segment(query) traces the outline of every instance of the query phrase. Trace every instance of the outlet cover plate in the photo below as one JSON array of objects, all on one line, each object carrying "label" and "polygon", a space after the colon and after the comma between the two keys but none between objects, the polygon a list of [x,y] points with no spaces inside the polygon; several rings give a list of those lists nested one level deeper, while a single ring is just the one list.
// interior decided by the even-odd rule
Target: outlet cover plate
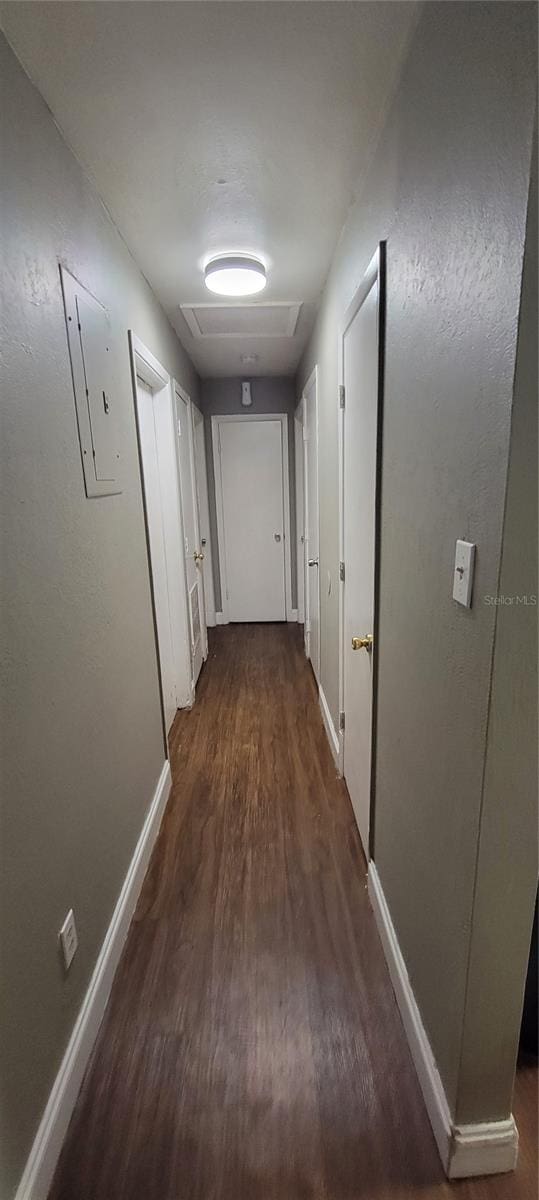
[{"label": "outlet cover plate", "polygon": [[66,971],[69,970],[78,946],[78,938],[73,910],[70,908],[59,932],[59,939]]}]

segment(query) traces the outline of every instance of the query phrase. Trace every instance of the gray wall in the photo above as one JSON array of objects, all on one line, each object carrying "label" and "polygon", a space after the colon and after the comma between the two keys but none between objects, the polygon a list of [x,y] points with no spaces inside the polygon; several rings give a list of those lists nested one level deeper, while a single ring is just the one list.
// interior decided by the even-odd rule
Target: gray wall
[{"label": "gray wall", "polygon": [[201,405],[205,415],[207,465],[212,555],[216,612],[222,607],[214,476],[211,416],[250,412],[255,413],[288,413],[288,450],[290,493],[291,569],[292,605],[297,607],[297,566],[295,482],[294,427],[294,412],[296,404],[294,382],[291,378],[263,377],[251,380],[252,407],[247,411],[241,404],[241,383],[247,376],[239,378],[206,379],[201,382]]},{"label": "gray wall", "polygon": [[495,603],[496,628],[481,827],[457,1113],[458,1121],[472,1120],[486,1090],[489,1094],[491,1114],[503,1117],[510,1109],[512,1073],[517,1052],[522,1002],[522,988],[527,966],[538,871],[536,830],[537,810],[537,676],[538,654],[537,613],[538,579],[537,513],[538,413],[538,339],[537,152],[535,145],[525,253],[500,579],[494,597],[484,597],[484,603]]},{"label": "gray wall", "polygon": [[[378,735],[376,770],[375,858],[413,986],[453,1111],[456,1107],[485,758],[489,694],[496,612],[481,600],[498,589],[536,80],[536,14],[531,4],[429,3],[423,7],[397,93],[363,190],[346,221],[327,282],[316,327],[298,372],[298,394],[315,363],[320,364],[320,575],[338,578],[337,334],[342,315],[380,239],[387,238],[388,290],[382,501]],[[335,723],[338,710],[338,586],[322,596],[321,680]],[[478,544],[474,604],[470,612],[456,605],[451,596],[455,540],[461,536]],[[467,1096],[459,1091],[459,1110],[476,1120],[499,1115],[503,1080],[494,1090],[492,1075]],[[515,800],[515,837],[521,847],[531,835],[528,801]]]},{"label": "gray wall", "polygon": [[[127,337],[130,326],[196,399],[198,379],[158,304],[59,133],[45,105],[1,37],[2,117],[2,395],[3,735],[2,930],[0,1077],[3,1085],[0,1194],[4,1200],[13,1195],[99,951],[163,764],[164,750]],[[60,260],[111,310],[114,400],[119,412],[125,490],[118,497],[85,499],[58,268]],[[63,977],[56,934],[69,907],[75,910],[80,943],[69,976]]]}]

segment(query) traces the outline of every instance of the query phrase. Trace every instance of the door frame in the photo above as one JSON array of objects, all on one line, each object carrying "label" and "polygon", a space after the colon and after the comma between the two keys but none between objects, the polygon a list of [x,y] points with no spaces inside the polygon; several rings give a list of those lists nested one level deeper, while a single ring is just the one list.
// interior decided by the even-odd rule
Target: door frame
[{"label": "door frame", "polygon": [[[303,507],[304,531],[307,527],[308,513],[308,480],[306,426],[307,410],[307,401],[306,394],[314,384],[315,395],[317,467],[318,551],[318,611],[319,635],[318,658],[318,679],[314,670],[317,686],[321,687],[321,652],[322,648],[321,627],[321,579],[320,556],[320,468],[319,439],[318,364],[316,364],[307,379],[303,386],[301,396],[302,418],[303,454]],[[304,607],[304,647],[306,656],[312,664],[310,652],[310,632],[307,628],[310,623],[309,602],[308,569],[305,537],[304,536],[303,549]]]},{"label": "door frame", "polygon": [[[157,620],[144,472],[143,457],[138,410],[138,377],[169,409],[172,434],[174,426],[173,382],[171,376],[133,330],[128,330],[128,341],[132,380],[141,492],[144,518],[146,546],[159,685],[163,733],[166,756],[168,757],[168,748],[161,664],[157,626]],[[182,599],[182,630],[175,630],[171,621],[176,682],[176,699],[178,708],[191,706],[193,699],[190,642],[188,636],[188,613],[185,562],[183,554],[180,562],[183,575],[183,585],[180,590]],[[175,481],[180,547],[184,547],[183,519],[179,475],[176,468]],[[177,454],[174,458],[177,467]]]},{"label": "door frame", "polygon": [[280,421],[283,474],[283,505],[285,553],[284,557],[285,579],[285,618],[287,622],[295,620],[296,616],[292,607],[291,584],[290,494],[288,430],[288,415],[284,413],[237,413],[233,414],[216,414],[211,416],[212,443],[218,540],[219,571],[221,590],[221,614],[216,616],[218,624],[229,624],[229,609],[227,593],[224,517],[219,430],[220,424],[233,422]]},{"label": "door frame", "polygon": [[[386,241],[380,241],[363,277],[355,291],[340,325],[338,341],[338,369],[339,391],[338,425],[339,495],[339,560],[344,564],[344,577],[347,573],[344,561],[344,454],[345,448],[344,337],[359,309],[377,279],[378,282],[378,384],[375,486],[374,585],[374,614],[373,631],[370,809],[369,822],[369,858],[374,856],[375,808],[375,780],[379,647],[380,542],[381,515],[382,459],[386,308]],[[344,713],[344,607],[346,582],[339,567],[339,712]],[[346,731],[339,719],[339,748],[338,765],[340,773],[344,775],[344,751]]]},{"label": "door frame", "polygon": [[[200,548],[200,523],[198,505],[196,478],[196,462],[194,448],[194,428],[192,414],[193,403],[189,394],[174,378],[172,384],[173,399],[174,405],[176,459],[181,503],[181,469],[179,456],[178,435],[178,423],[177,397],[186,404],[187,412],[187,428],[189,448],[189,457],[191,473],[191,486],[196,545]],[[203,574],[201,573],[202,608],[204,620],[201,624],[203,660],[204,663],[208,656],[208,643],[206,613],[206,603]],[[185,564],[184,571],[187,602],[188,628],[192,634],[187,578],[187,565]],[[182,507],[182,529],[184,556],[185,563],[185,534],[183,522],[183,504]],[[196,685],[193,679],[194,665],[191,660],[193,699]],[[190,647],[192,644],[192,637],[190,637]]]}]

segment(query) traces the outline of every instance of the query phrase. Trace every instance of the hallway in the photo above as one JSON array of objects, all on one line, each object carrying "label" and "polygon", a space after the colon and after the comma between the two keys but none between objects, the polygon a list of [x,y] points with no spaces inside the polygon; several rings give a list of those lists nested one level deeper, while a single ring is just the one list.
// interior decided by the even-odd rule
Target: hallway
[{"label": "hallway", "polygon": [[201,676],[195,708],[178,713],[170,738],[174,786],[106,1012],[61,1158],[49,1200],[396,1200],[458,1196],[459,1200],[531,1200],[535,1193],[535,1071],[519,1072],[514,1110],[521,1136],[520,1161],[515,1175],[450,1185],[445,1181],[403,1032],[369,903],[359,837],[344,784],[337,778],[319,712],[317,692],[297,625],[226,626],[211,631],[209,657]]}]

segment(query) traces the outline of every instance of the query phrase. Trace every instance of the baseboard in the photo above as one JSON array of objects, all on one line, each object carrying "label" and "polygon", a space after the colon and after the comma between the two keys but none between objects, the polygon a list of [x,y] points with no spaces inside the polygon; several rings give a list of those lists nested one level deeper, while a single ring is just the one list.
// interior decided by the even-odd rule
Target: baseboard
[{"label": "baseboard", "polygon": [[371,860],[368,871],[369,894],[395,994],[442,1164],[449,1178],[458,1178],[507,1172],[513,1170],[516,1165],[518,1149],[518,1132],[512,1115],[506,1120],[458,1126],[453,1122],[443,1086],[415,998],[379,877],[375,864]]},{"label": "baseboard", "polygon": [[95,1041],[108,999],[114,976],[147,868],[152,848],[156,839],[171,786],[170,766],[168,760],[163,766],[159,780],[84,999],[38,1129],[25,1169],[14,1200],[46,1200],[56,1165],[80,1088],[87,1063]]},{"label": "baseboard", "polygon": [[286,619],[290,622],[294,622],[297,623],[298,621],[298,609],[293,607],[290,611],[290,616]]},{"label": "baseboard", "polygon": [[229,623],[227,618],[225,614],[221,611],[216,611],[215,616],[215,625],[224,625]]},{"label": "baseboard", "polygon": [[337,765],[339,765],[339,738],[334,726],[323,688],[319,684],[319,701],[325,728],[332,753]]},{"label": "baseboard", "polygon": [[512,1115],[505,1120],[459,1126],[453,1126],[451,1151],[448,1169],[449,1178],[454,1179],[493,1174],[506,1173],[515,1169],[518,1157],[518,1130]]}]

